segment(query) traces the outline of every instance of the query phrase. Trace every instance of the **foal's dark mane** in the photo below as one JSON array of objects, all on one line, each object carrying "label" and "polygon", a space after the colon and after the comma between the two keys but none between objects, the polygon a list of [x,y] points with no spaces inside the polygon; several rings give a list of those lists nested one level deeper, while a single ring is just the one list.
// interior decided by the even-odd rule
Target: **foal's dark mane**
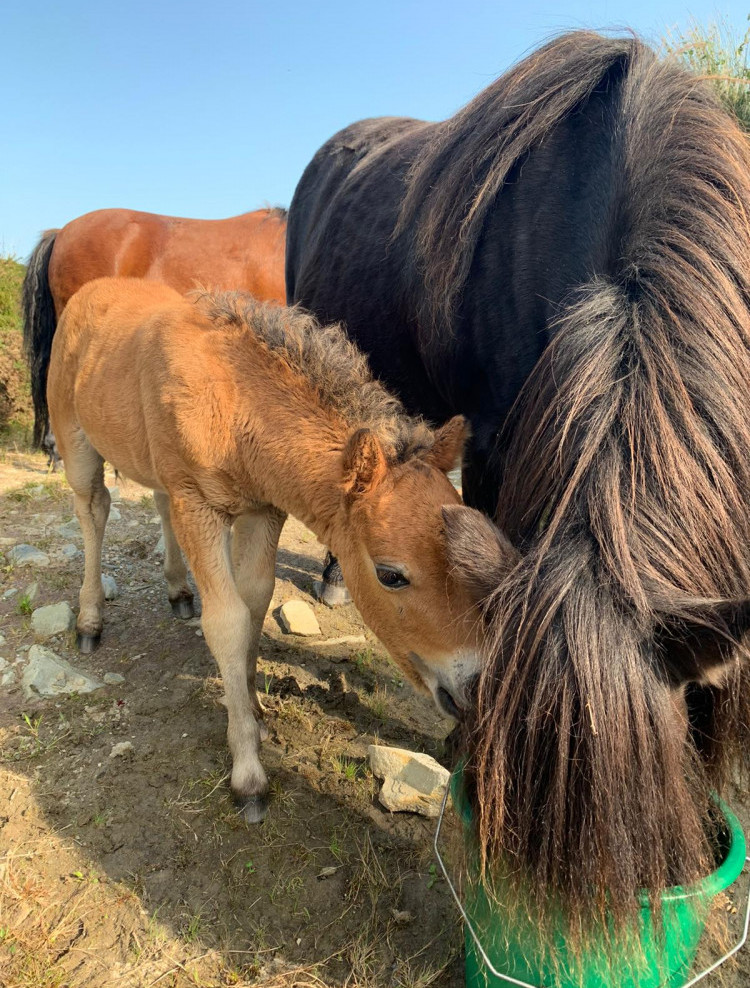
[{"label": "foal's dark mane", "polygon": [[[499,524],[525,552],[522,562],[488,602],[489,646],[470,743],[470,772],[476,792],[480,846],[487,862],[511,856],[538,890],[543,910],[561,901],[579,931],[608,907],[619,925],[637,912],[639,887],[656,893],[674,881],[690,881],[712,864],[707,836],[708,788],[722,781],[735,755],[746,761],[750,752],[750,680],[730,644],[746,626],[750,579],[750,428],[747,397],[750,378],[750,156],[746,139],[707,86],[673,62],[662,61],[639,41],[579,33],[561,37],[523,61],[437,130],[411,169],[400,224],[416,227],[429,322],[444,334],[469,273],[486,218],[503,183],[545,137],[596,93],[607,98],[606,140],[614,143],[607,260],[563,305],[551,340],[516,403],[501,443],[504,467],[497,512]],[[674,715],[672,689],[702,679],[725,660],[729,663],[724,685],[691,687],[701,724],[687,744]]]},{"label": "foal's dark mane", "polygon": [[365,355],[351,342],[339,324],[321,326],[315,318],[298,307],[284,308],[260,302],[244,292],[219,292],[200,295],[197,302],[211,320],[248,331],[265,345],[270,352],[300,374],[316,391],[320,401],[337,412],[354,428],[366,427],[377,433],[383,443],[386,454],[394,462],[402,462],[432,446],[435,435],[422,419],[407,415],[400,401],[385,389],[372,375]]}]

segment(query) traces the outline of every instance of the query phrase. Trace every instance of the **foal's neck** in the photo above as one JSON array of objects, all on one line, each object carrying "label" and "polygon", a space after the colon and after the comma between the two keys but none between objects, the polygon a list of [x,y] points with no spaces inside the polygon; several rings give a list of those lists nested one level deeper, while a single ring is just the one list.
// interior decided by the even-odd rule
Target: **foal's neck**
[{"label": "foal's neck", "polygon": [[344,495],[341,486],[343,450],[354,427],[319,401],[310,400],[315,396],[304,383],[297,389],[285,374],[274,376],[266,375],[264,381],[243,382],[239,390],[237,425],[237,462],[241,473],[236,479],[246,493],[291,514],[300,520],[327,545],[337,541]]}]

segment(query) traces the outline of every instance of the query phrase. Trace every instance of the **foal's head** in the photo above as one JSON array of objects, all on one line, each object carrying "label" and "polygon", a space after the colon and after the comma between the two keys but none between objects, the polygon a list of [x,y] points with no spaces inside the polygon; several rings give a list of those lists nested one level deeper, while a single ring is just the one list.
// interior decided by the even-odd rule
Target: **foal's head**
[{"label": "foal's head", "polygon": [[335,548],[350,591],[363,616],[414,685],[429,690],[441,710],[459,719],[468,705],[472,684],[479,672],[480,609],[484,591],[471,577],[474,567],[466,568],[449,548],[449,533],[460,529],[479,548],[480,564],[498,573],[509,573],[516,561],[516,552],[485,515],[464,506],[447,476],[461,454],[467,433],[464,420],[457,416],[435,433],[433,446],[401,463],[391,463],[376,433],[365,428],[352,433],[344,453],[342,479],[342,509],[344,520]]}]

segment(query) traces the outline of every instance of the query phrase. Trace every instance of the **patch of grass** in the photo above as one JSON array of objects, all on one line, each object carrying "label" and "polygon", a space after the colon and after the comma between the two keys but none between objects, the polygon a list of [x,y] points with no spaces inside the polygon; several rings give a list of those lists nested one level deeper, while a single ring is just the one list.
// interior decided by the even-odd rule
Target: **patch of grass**
[{"label": "patch of grass", "polygon": [[19,614],[26,616],[31,615],[33,608],[31,598],[26,592],[19,597],[16,609]]},{"label": "patch of grass", "polygon": [[750,25],[741,36],[725,20],[707,26],[695,25],[683,36],[669,36],[663,44],[667,52],[677,56],[686,66],[697,74],[710,80],[715,87],[722,102],[745,130],[750,131]]}]

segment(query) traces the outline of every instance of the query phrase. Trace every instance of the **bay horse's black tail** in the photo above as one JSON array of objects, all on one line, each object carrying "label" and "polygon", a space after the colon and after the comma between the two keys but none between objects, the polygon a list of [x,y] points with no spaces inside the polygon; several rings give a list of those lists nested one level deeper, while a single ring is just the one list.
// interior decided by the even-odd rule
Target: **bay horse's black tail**
[{"label": "bay horse's black tail", "polygon": [[52,341],[56,326],[55,306],[49,285],[48,274],[49,263],[58,230],[49,230],[44,232],[39,242],[30,256],[22,288],[23,335],[24,349],[30,370],[32,398],[35,416],[33,438],[34,446],[41,447],[49,428],[49,419],[46,392],[47,377]]}]

